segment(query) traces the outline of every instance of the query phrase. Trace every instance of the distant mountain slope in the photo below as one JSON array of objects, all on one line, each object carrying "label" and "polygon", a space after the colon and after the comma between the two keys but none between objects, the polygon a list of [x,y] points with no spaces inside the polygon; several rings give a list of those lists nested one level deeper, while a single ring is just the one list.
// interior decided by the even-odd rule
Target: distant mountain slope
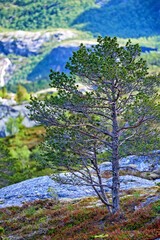
[{"label": "distant mountain slope", "polygon": [[45,29],[49,27],[54,28],[64,28],[69,27],[77,16],[88,9],[95,6],[94,0],[55,0],[0,0],[0,25],[5,28],[11,28],[17,30],[26,30]]},{"label": "distant mountain slope", "polygon": [[90,45],[97,42],[88,40],[92,37],[88,34],[80,31],[67,29],[51,29],[53,30],[33,31],[32,32],[26,31],[14,31],[4,32],[0,33],[0,87],[7,83],[10,85],[9,90],[16,93],[16,84],[21,83],[25,84],[28,91],[37,91],[40,89],[49,88],[48,84],[50,71],[51,68],[58,71],[63,71],[66,69],[64,67],[69,58],[72,54],[72,51],[77,49],[81,42]]},{"label": "distant mountain slope", "polygon": [[68,28],[70,27],[80,29],[84,31],[90,31],[95,35],[101,34],[102,36],[107,35],[125,38],[131,37],[152,36],[160,34],[160,0],[62,0],[11,0],[0,0],[0,27],[18,30],[31,30],[51,28]]},{"label": "distant mountain slope", "polygon": [[94,8],[90,9],[83,13],[79,16],[77,18],[72,24],[86,24],[81,28],[86,31],[90,31],[93,33],[101,34],[103,36],[105,35],[116,36],[124,38],[128,38],[146,36],[146,37],[160,34],[160,0],[110,0],[106,5],[100,8]]}]

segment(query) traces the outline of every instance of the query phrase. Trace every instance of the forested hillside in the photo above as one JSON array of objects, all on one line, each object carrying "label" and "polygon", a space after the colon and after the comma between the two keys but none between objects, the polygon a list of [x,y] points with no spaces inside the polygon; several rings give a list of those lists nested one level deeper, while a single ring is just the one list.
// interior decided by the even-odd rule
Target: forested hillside
[{"label": "forested hillside", "polygon": [[[90,41],[95,42],[97,35],[108,36],[114,36],[118,37],[118,41],[121,45],[125,44],[127,38],[132,38],[133,43],[139,43],[142,48],[142,57],[146,59],[150,74],[158,73],[160,68],[160,43],[159,39],[160,31],[160,0],[76,0],[0,0],[0,77],[2,73],[0,86],[7,83],[9,84],[8,89],[10,91],[16,92],[17,84],[20,83],[24,85],[28,91],[35,91],[48,87],[48,77],[51,69],[58,71],[65,71],[65,64],[74,50],[78,47],[81,42]],[[5,76],[3,73],[5,70]]]},{"label": "forested hillside", "polygon": [[34,0],[0,0],[0,7],[1,11],[0,12],[1,26],[5,28],[10,28],[18,30],[27,30],[44,29],[49,27],[54,28],[67,28],[71,26],[73,21],[75,20],[78,15],[93,7],[95,7],[94,0],[69,0],[71,1],[66,0],[60,1],[62,0],[38,0],[40,1]]},{"label": "forested hillside", "polygon": [[95,33],[100,34],[103,36],[105,35],[116,36],[124,38],[129,38],[145,36],[147,37],[149,36],[160,35],[160,16],[159,12],[160,8],[160,1],[158,0],[110,0],[106,5],[100,8],[93,8],[86,11],[81,14],[72,24],[86,24],[81,28],[84,30],[90,31],[95,34]]},{"label": "forested hillside", "polygon": [[159,35],[160,31],[160,16],[159,12],[160,6],[160,1],[158,0],[107,0],[98,1],[92,0],[53,0],[39,0],[41,1],[33,0],[0,0],[0,21],[2,27],[4,28],[20,30],[31,30],[51,28],[76,28],[85,31],[90,31],[95,35],[101,34],[102,36],[107,35],[115,36],[125,38],[131,37],[150,36]]}]

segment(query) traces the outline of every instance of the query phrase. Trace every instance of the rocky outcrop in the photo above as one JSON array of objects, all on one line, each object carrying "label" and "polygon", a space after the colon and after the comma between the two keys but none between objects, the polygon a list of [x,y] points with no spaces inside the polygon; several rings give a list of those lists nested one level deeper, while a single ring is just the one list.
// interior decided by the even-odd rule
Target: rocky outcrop
[{"label": "rocky outcrop", "polygon": [[[10,206],[16,205],[17,206],[21,206],[24,202],[29,201],[29,202],[40,199],[57,198],[61,200],[70,199],[75,199],[95,195],[95,193],[92,188],[88,186],[82,181],[78,181],[76,186],[76,180],[74,175],[74,181],[75,185],[70,184],[68,183],[73,182],[69,180],[73,178],[71,173],[59,173],[60,177],[66,184],[59,183],[53,180],[54,174],[52,179],[48,176],[40,177],[31,179],[15,184],[0,189],[0,208]],[[148,189],[155,186],[160,183],[160,178],[155,180],[150,180],[139,177],[125,174],[127,175],[120,176],[120,188],[122,191],[132,189],[136,190],[136,189],[144,189],[142,188]],[[144,160],[143,156],[137,157],[132,156],[127,158],[122,159],[120,163],[121,168],[123,167],[127,167],[127,164],[133,164],[134,160],[134,165],[142,170],[148,169],[150,167],[147,162],[143,162]],[[111,163],[106,162],[99,166],[102,172],[111,169]],[[112,178],[103,178],[103,184],[106,186],[112,186]],[[154,171],[159,172],[159,165],[157,164]],[[108,192],[111,190],[107,187],[104,187],[105,191]],[[96,182],[98,178],[92,172],[93,176]],[[156,152],[158,156],[160,152]]]},{"label": "rocky outcrop", "polygon": [[6,84],[4,83],[7,83],[10,77],[9,75],[12,74],[13,70],[13,66],[9,58],[5,57],[6,56],[1,55],[0,60],[0,87],[2,87]]},{"label": "rocky outcrop", "polygon": [[[13,205],[20,206],[26,201],[32,201],[40,199],[55,198],[57,193],[59,198],[72,198],[72,199],[81,197],[85,196],[94,195],[93,189],[86,187],[67,185],[61,185],[52,180],[50,177],[46,176],[43,177],[42,177],[31,179],[0,189],[0,208],[2,207],[13,206]],[[55,191],[54,196],[53,195],[52,191]],[[49,190],[50,187],[50,192]]]},{"label": "rocky outcrop", "polygon": [[0,104],[0,138],[5,137],[8,135],[6,127],[6,122],[8,121],[9,117],[14,118],[18,117],[19,114],[24,117],[23,123],[22,124],[27,127],[32,127],[36,125],[36,123],[35,122],[30,120],[28,114],[29,116],[29,111],[26,107],[26,104],[22,105],[16,105],[11,107],[11,106]]},{"label": "rocky outcrop", "polygon": [[[60,199],[64,199],[68,198],[73,199],[89,196],[95,195],[95,193],[91,187],[85,186],[78,186],[66,184],[60,184],[51,179],[48,175],[43,177],[40,177],[31,179],[15,184],[0,189],[0,208],[11,206],[21,206],[27,201],[31,202],[32,201],[40,199],[56,198]],[[155,186],[155,184],[160,182],[160,179],[154,181],[152,180],[148,180],[132,176],[127,175],[120,178],[120,186],[121,190],[127,190],[131,188],[142,187],[140,188],[146,187],[150,187]],[[112,178],[108,179],[104,179],[104,183],[111,184]],[[107,188],[104,190],[109,191]]]},{"label": "rocky outcrop", "polygon": [[[156,151],[151,153],[150,156],[136,156],[132,155],[122,159],[120,162],[120,170],[129,170],[130,172],[130,174],[136,175],[138,176],[149,180],[160,179],[160,151]],[[112,166],[111,162],[105,162],[100,165],[100,170],[103,172],[112,170]]]},{"label": "rocky outcrop", "polygon": [[19,31],[4,33],[0,33],[0,53],[2,53],[6,55],[10,54],[14,54],[23,56],[27,57],[31,55],[35,55],[39,54],[39,52],[44,43],[51,41],[53,42],[57,41],[61,41],[66,39],[73,38],[77,35],[76,34],[69,30],[59,30],[61,31],[49,32],[41,32],[43,31],[37,32],[31,32]]},{"label": "rocky outcrop", "polygon": [[[22,31],[8,32],[0,33],[0,86],[4,86],[9,80],[13,78],[12,84],[19,79],[22,81],[26,81],[28,80],[33,81],[48,78],[50,73],[50,69],[58,70],[62,71],[65,70],[64,66],[68,60],[71,55],[73,50],[77,50],[78,45],[79,46],[80,42],[84,42],[85,45],[87,45],[88,41],[79,41],[75,39],[78,34],[78,32],[73,31],[65,29],[60,29],[58,30],[50,31],[46,31],[28,32]],[[23,68],[27,65],[29,70],[32,63],[32,59],[29,60],[29,62],[27,58],[31,56],[35,56],[40,55],[38,63],[38,57],[35,64],[35,58],[32,58],[34,63],[32,68],[27,73],[20,75],[21,71],[23,72]],[[51,52],[46,55],[43,58],[42,55],[48,46]],[[53,42],[53,48],[51,47]],[[92,44],[92,42],[89,43]]]}]

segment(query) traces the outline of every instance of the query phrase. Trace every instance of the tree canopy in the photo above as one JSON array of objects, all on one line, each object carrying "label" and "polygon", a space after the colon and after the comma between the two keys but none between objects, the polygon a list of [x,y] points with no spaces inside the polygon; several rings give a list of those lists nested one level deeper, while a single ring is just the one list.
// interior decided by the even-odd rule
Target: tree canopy
[{"label": "tree canopy", "polygon": [[[160,119],[160,103],[158,91],[159,77],[155,76],[148,76],[146,63],[140,56],[141,49],[138,44],[133,45],[129,39],[124,47],[118,45],[116,37],[112,38],[106,36],[103,38],[98,36],[97,43],[89,48],[81,44],[78,51],[74,53],[65,66],[70,70],[70,76],[63,73],[51,71],[50,77],[51,81],[51,87],[57,88],[58,94],[42,102],[35,98],[31,101],[30,108],[32,112],[31,117],[46,127],[46,135],[42,153],[44,161],[53,168],[61,168],[72,173],[64,179],[61,175],[55,177],[62,182],[92,186],[98,196],[107,207],[109,211],[115,213],[119,211],[119,191],[120,187],[119,174],[119,162],[122,157],[130,155],[149,155],[160,148],[160,143],[159,139],[160,133],[158,124]],[[108,161],[112,162],[112,184],[107,184],[101,173],[99,165],[104,161]],[[84,92],[79,90],[76,81],[76,76],[79,76],[88,85],[88,91]],[[112,192],[112,204],[107,198],[106,192],[109,188]]]}]

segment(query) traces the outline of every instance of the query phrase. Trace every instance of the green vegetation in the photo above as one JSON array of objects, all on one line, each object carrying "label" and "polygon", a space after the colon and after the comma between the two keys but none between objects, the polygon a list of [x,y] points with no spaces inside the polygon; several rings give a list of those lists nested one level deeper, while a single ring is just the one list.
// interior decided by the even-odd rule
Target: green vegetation
[{"label": "green vegetation", "polygon": [[[26,88],[28,92],[34,92],[39,90],[44,89],[49,87],[49,80],[50,68],[55,65],[56,66],[60,65],[64,68],[65,63],[72,54],[71,50],[68,51],[68,53],[65,58],[62,48],[62,53],[57,51],[57,54],[61,54],[63,57],[57,60],[54,56],[54,51],[56,52],[58,47],[62,44],[70,44],[71,40],[68,39],[61,42],[53,42],[51,41],[45,44],[41,50],[40,54],[33,56],[25,57],[21,57],[11,54],[7,55],[10,59],[16,66],[16,70],[11,78],[7,87],[8,91],[11,91],[16,93],[17,89],[19,83]],[[156,73],[160,72],[160,68],[159,63],[160,53],[156,51],[144,53],[141,55],[147,62],[149,69],[149,73]],[[141,47],[155,48],[160,50],[159,37],[154,37],[144,38],[146,37],[135,39],[131,39],[134,44],[139,43]],[[91,34],[85,33],[78,31],[74,31],[78,35],[71,41],[76,41],[78,47],[83,39],[87,39],[85,43],[89,43],[89,39],[93,40]],[[118,43],[124,46],[128,40],[119,38],[118,39]],[[0,91],[0,97],[2,94]],[[75,50],[74,47],[72,50]]]},{"label": "green vegetation", "polygon": [[66,28],[70,27],[72,23],[76,18],[79,15],[88,9],[95,6],[94,0],[85,0],[81,1],[77,0],[69,0],[71,1],[66,0],[60,1],[62,0],[43,0],[39,1],[35,0],[32,1],[28,0],[13,0],[12,2],[8,0],[1,0],[0,6],[1,12],[0,10],[1,27],[6,28],[20,30],[32,30],[52,28]]},{"label": "green vegetation", "polygon": [[[8,85],[7,86],[8,91],[16,92],[17,90],[17,86],[19,83],[24,87],[26,88],[28,92],[33,92],[49,87],[49,79],[50,69],[53,64],[61,64],[61,59],[55,61],[53,56],[49,57],[52,51],[52,50],[57,48],[62,44],[71,44],[71,39],[69,38],[60,42],[57,41],[53,42],[52,39],[41,47],[41,50],[38,55],[31,56],[25,57],[18,56],[13,54],[9,54],[8,56],[10,59],[12,63],[16,65],[16,70],[12,77],[11,78]],[[73,31],[76,35],[73,40],[77,42],[77,47],[81,42],[84,38],[87,43],[89,39],[93,39],[91,34],[80,31],[73,30]],[[62,61],[67,61],[68,57],[67,55],[67,57]],[[53,33],[55,32],[56,34],[56,28],[55,30],[54,28]]]},{"label": "green vegetation", "polygon": [[32,30],[52,28],[69,28],[71,27],[91,32],[96,36],[98,35],[96,34],[115,36],[126,38],[131,37],[150,36],[159,35],[160,31],[159,1],[147,0],[148,1],[134,0],[123,1],[115,0],[103,0],[105,5],[101,7],[100,4],[95,4],[95,0],[82,0],[84,1],[76,0],[43,0],[39,1],[35,0],[34,1],[26,0],[1,0],[0,5],[0,15],[2,30],[4,28],[20,30]]},{"label": "green vegetation", "polygon": [[[51,70],[50,78],[51,82],[50,86],[58,90],[58,94],[54,97],[49,98],[42,101],[36,98],[33,98],[28,108],[32,111],[31,115],[32,119],[37,121],[45,126],[46,130],[46,134],[42,149],[42,154],[44,161],[48,164],[58,168],[61,166],[72,174],[68,176],[68,183],[79,185],[78,177],[88,185],[93,187],[94,191],[110,212],[115,213],[119,212],[119,162],[121,158],[131,155],[146,155],[150,156],[151,152],[159,149],[160,145],[160,130],[158,125],[160,118],[160,97],[157,89],[160,85],[160,79],[156,76],[148,76],[146,62],[140,56],[141,49],[138,44],[133,45],[129,39],[124,47],[118,45],[116,37],[112,38],[106,36],[105,38],[98,37],[97,42],[92,48],[88,48],[81,44],[78,50],[73,52],[73,56],[69,58],[70,61],[66,63],[66,68],[70,70],[70,75]],[[112,165],[112,173],[113,177],[111,189],[112,193],[112,203],[109,203],[105,192],[100,170],[98,166],[100,149],[105,150],[109,155],[101,161],[111,161]],[[89,86],[91,90],[84,93],[79,91],[75,76],[78,76],[86,82]],[[93,178],[92,173],[93,168],[98,179]],[[59,175],[60,183],[64,180]]]},{"label": "green vegetation", "polygon": [[22,123],[24,119],[24,117],[23,117],[19,114],[20,115],[16,118],[13,118],[9,117],[8,121],[6,123],[7,131],[10,135],[14,135],[20,131],[22,132],[24,128],[22,124]]},{"label": "green vegetation", "polygon": [[27,91],[25,87],[24,87],[19,84],[18,83],[16,95],[16,99],[15,99],[18,103],[22,103],[24,101],[29,101],[30,100],[30,96]]},{"label": "green vegetation", "polygon": [[[20,118],[15,119],[16,123],[16,127],[20,125],[21,130],[15,135],[0,139],[0,146],[1,144],[0,153],[0,188],[5,186],[19,182],[30,178],[47,175],[54,171],[44,166],[41,162],[41,158],[39,153],[39,149],[37,146],[43,139],[42,135],[45,131],[42,126],[38,126],[31,128],[27,129],[21,125],[21,116]],[[9,119],[8,124],[13,120]],[[12,123],[11,126],[9,125],[8,127],[12,127]]]},{"label": "green vegetation", "polygon": [[[36,0],[32,1],[28,0],[11,0],[0,0],[0,14],[1,32],[9,32],[15,30],[20,30],[33,31],[42,30],[42,32],[49,31],[54,31],[59,28],[71,29],[79,35],[73,39],[76,39],[80,42],[84,39],[91,39],[99,34],[103,36],[115,36],[120,37],[119,42],[124,44],[126,40],[121,38],[135,38],[131,40],[134,43],[138,42],[142,46],[154,48],[160,50],[160,43],[159,38],[160,30],[159,1],[147,0],[149,1],[133,0],[124,1],[120,0],[103,0],[96,4],[94,0],[70,0],[72,1],[64,0],[65,1],[57,0]],[[36,56],[20,57],[13,54],[7,54],[12,63],[16,65],[16,70],[10,80],[7,89],[10,91],[16,92],[16,88],[19,83],[26,88],[28,92],[37,91],[48,87],[50,69],[54,64],[60,65],[60,63],[51,55],[52,65],[46,63],[50,62],[49,56],[53,49],[55,49],[64,42],[69,43],[69,39],[61,42],[48,42],[40,49],[40,53]],[[141,55],[146,59],[151,74],[160,72],[159,61],[159,52]],[[59,62],[67,61],[62,57]],[[75,29],[83,31],[76,31]]]},{"label": "green vegetation", "polygon": [[0,90],[0,97],[5,98],[9,97],[8,96],[7,92],[7,88],[5,86],[1,88],[3,89]]},{"label": "green vegetation", "polygon": [[150,52],[150,54],[146,53],[143,53],[142,56],[146,61],[147,65],[149,69],[149,72],[152,74],[156,74],[154,73],[160,72],[160,53],[155,52],[151,51],[153,52]]},{"label": "green vegetation", "polygon": [[[160,73],[160,36],[154,36],[152,37],[144,37],[136,38],[138,39],[132,38],[131,40],[133,44],[137,44],[138,43],[141,47],[145,47],[150,49],[149,51],[141,54],[141,57],[145,60],[146,60],[147,65],[149,69],[149,73],[152,74]],[[127,39],[118,38],[118,40],[119,44],[124,45],[126,44]],[[157,51],[152,51],[152,49],[157,49]]]},{"label": "green vegetation", "polygon": [[[135,197],[130,193],[130,197],[122,198],[120,202],[123,212],[123,214],[109,215],[106,208],[104,206],[98,207],[93,206],[97,199],[95,198],[86,198],[76,203],[74,201],[71,203],[58,202],[54,200],[41,200],[31,203],[27,203],[21,207],[12,207],[0,209],[0,224],[1,222],[0,232],[4,239],[9,239],[11,235],[15,238],[32,239],[52,239],[57,240],[61,239],[84,240],[104,239],[109,240],[150,240],[160,237],[159,228],[160,228],[159,213],[160,200],[144,208],[135,211],[135,207],[139,206],[143,200],[143,196]],[[145,196],[149,196],[149,191]]]},{"label": "green vegetation", "polygon": [[136,0],[130,0],[126,1],[118,0],[110,0],[106,5],[100,8],[93,8],[88,10],[84,12],[73,22],[72,26],[76,27],[77,23],[77,29],[80,23],[80,29],[86,31],[90,31],[95,35],[99,34],[103,36],[108,35],[112,37],[115,36],[123,38],[137,38],[139,37],[159,35],[160,33],[160,24],[159,5],[159,1],[147,0],[148,1]]},{"label": "green vegetation", "polygon": [[[151,37],[145,37],[135,38],[131,38],[132,43],[134,44],[138,43],[141,46],[143,46],[151,48],[155,48],[159,50],[160,50],[160,36],[151,36],[153,37],[149,36]],[[119,44],[124,45],[125,45],[126,42],[128,38],[126,39],[118,38],[118,40]]]}]

